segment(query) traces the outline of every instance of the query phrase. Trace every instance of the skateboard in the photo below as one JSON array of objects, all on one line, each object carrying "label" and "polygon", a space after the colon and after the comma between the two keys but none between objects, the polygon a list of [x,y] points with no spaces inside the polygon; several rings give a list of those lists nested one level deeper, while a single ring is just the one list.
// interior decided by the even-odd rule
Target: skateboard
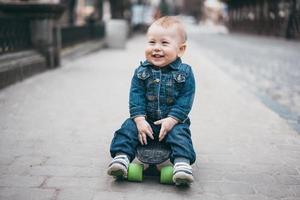
[{"label": "skateboard", "polygon": [[[130,163],[128,169],[128,178],[127,176],[128,181],[140,182],[143,181],[144,176],[149,176],[151,177],[156,176],[160,176],[160,183],[165,184],[173,184],[173,169],[172,165],[168,165],[164,166],[159,170],[156,166],[168,160],[170,156],[170,148],[165,144],[156,140],[150,140],[147,145],[140,145],[137,147],[136,156],[139,161],[141,161],[141,164],[137,163]],[[145,164],[150,166],[148,168],[144,169]]]}]

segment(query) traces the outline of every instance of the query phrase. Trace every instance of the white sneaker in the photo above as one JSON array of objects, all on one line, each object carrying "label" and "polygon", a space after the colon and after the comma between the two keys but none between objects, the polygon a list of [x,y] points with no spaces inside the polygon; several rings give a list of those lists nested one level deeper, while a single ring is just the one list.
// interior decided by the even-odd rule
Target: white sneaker
[{"label": "white sneaker", "polygon": [[127,178],[127,173],[128,169],[129,161],[128,157],[125,155],[119,155],[115,157],[114,157],[112,161],[110,162],[107,173],[109,174],[107,175],[113,176],[117,178]]},{"label": "white sneaker", "polygon": [[174,165],[173,176],[173,182],[177,185],[190,185],[194,180],[192,172],[192,167],[187,163],[183,162],[179,162]]}]

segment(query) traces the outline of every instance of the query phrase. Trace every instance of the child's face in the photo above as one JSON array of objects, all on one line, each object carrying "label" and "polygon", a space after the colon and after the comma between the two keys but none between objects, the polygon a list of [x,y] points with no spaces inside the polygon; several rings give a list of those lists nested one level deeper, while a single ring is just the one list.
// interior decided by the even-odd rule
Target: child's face
[{"label": "child's face", "polygon": [[147,35],[147,39],[148,41],[147,46],[145,50],[145,55],[147,60],[154,65],[160,67],[164,67],[183,55],[183,54],[185,50],[186,46],[177,29],[176,26],[173,26],[166,28],[153,24],[149,29]]}]

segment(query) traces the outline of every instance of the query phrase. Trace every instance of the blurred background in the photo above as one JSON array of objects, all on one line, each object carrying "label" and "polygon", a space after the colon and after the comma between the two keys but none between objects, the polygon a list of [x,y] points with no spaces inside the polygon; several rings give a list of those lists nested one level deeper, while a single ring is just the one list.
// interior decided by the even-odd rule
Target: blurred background
[{"label": "blurred background", "polygon": [[[300,0],[23,0],[0,0],[0,200],[83,200],[124,199],[167,200],[187,199],[242,200],[300,200]],[[109,145],[115,131],[128,116],[128,94],[133,71],[144,58],[145,34],[147,27],[156,19],[165,15],[178,15],[187,29],[187,50],[182,60],[191,65],[195,76],[197,92],[191,114],[193,143],[198,157],[193,167],[195,182],[189,189],[158,185],[158,180],[146,180],[142,183],[129,183],[125,181],[116,181],[105,174],[110,161]]]},{"label": "blurred background", "polygon": [[300,53],[300,0],[0,0],[0,89],[39,72],[60,66],[62,58],[77,51],[82,54],[95,51],[105,47],[126,49],[126,41],[136,34],[144,34],[148,26],[156,19],[165,15],[179,15],[184,22],[188,30],[191,41],[204,50],[206,56],[212,59],[220,68],[250,89],[268,106],[290,122],[299,132],[300,116]]}]

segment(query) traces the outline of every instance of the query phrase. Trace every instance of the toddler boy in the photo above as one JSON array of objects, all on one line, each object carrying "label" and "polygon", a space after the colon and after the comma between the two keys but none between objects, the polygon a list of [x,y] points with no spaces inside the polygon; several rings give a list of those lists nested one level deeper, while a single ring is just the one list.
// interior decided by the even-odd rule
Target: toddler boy
[{"label": "toddler boy", "polygon": [[146,61],[142,62],[139,67],[135,70],[131,83],[129,103],[130,113],[130,118],[123,123],[120,129],[116,131],[110,147],[110,152],[113,159],[109,165],[108,175],[126,177],[128,165],[135,157],[136,148],[138,144],[146,145],[148,140],[156,139],[169,145],[171,150],[170,161],[174,164],[173,179],[176,185],[189,184],[194,180],[191,166],[195,161],[196,157],[191,138],[190,127],[190,120],[188,116],[192,106],[195,92],[195,81],[192,69],[189,65],[182,63],[181,58],[186,49],[186,33],[182,24],[176,17],[168,16],[160,18],[156,21],[148,28],[147,35],[148,44],[145,50]]}]

